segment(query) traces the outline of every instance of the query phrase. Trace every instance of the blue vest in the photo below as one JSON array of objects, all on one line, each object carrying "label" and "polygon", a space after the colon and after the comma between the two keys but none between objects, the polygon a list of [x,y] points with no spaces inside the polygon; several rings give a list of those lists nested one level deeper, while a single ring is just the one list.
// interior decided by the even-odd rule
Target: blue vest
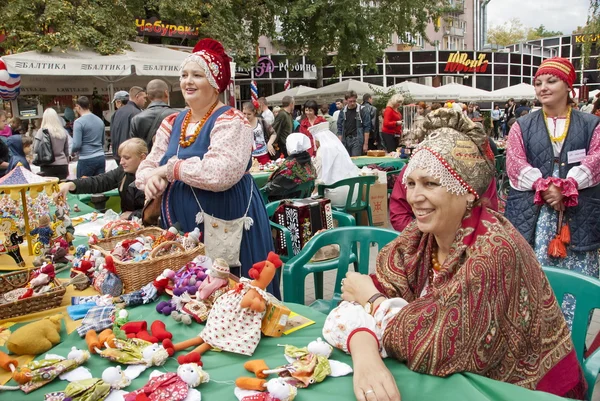
[{"label": "blue vest", "polygon": [[[554,159],[554,153],[542,112],[535,112],[520,118],[516,122],[521,128],[527,161],[531,166],[540,170],[544,178],[552,176],[555,161],[559,165],[559,177],[564,179],[571,168],[580,165],[580,163],[568,163],[568,152],[583,149],[588,151],[595,129],[600,122],[599,118],[593,115],[573,110],[568,132],[558,159]],[[576,207],[566,208],[565,215],[571,231],[571,241],[570,248],[574,251],[590,251],[600,248],[600,184],[579,191],[578,203]],[[534,245],[536,225],[541,207],[534,205],[534,191],[518,191],[511,188],[507,202],[505,215],[530,244]]]}]

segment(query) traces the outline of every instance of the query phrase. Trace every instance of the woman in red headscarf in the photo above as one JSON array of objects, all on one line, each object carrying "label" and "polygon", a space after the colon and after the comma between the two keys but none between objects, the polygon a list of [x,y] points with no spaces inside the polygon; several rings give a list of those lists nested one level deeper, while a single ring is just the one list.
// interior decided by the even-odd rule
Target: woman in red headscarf
[{"label": "woman in red headscarf", "polygon": [[[163,227],[178,226],[183,232],[190,232],[199,226],[209,255],[214,258],[222,257],[233,267],[241,266],[241,275],[246,276],[254,263],[265,260],[273,246],[267,213],[258,188],[248,171],[252,163],[253,133],[248,121],[241,112],[219,101],[219,95],[230,83],[230,60],[220,43],[211,39],[203,39],[195,47],[192,53],[181,64],[180,87],[189,109],[167,117],[158,130],[152,151],[140,165],[136,175],[136,187],[145,191],[146,199],[158,199],[162,196],[160,203]],[[279,283],[277,277],[267,290],[279,297]]]},{"label": "woman in red headscarf", "polygon": [[[598,278],[599,268],[598,249],[600,245],[600,232],[597,227],[600,220],[600,119],[596,116],[575,110],[570,96],[576,77],[575,69],[568,60],[557,57],[545,60],[536,73],[534,83],[537,98],[542,104],[541,110],[519,118],[510,131],[507,147],[507,170],[512,188],[508,198],[505,215],[535,249],[537,258],[542,265],[560,267]],[[572,321],[575,306],[572,297],[568,294],[562,307],[569,327]]]}]

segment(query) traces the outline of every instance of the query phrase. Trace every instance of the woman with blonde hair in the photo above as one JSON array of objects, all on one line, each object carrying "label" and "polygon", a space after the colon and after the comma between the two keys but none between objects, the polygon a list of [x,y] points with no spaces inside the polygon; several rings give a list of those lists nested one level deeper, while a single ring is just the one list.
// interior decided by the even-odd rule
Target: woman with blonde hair
[{"label": "woman with blonde hair", "polygon": [[121,218],[130,219],[133,217],[141,217],[141,213],[145,203],[145,199],[144,192],[137,189],[135,185],[135,175],[140,164],[146,157],[148,153],[148,148],[146,142],[140,138],[132,138],[121,143],[118,149],[118,154],[120,158],[120,164],[118,168],[96,176],[89,177],[78,179],[60,184],[60,191],[65,197],[68,192],[76,194],[85,194],[106,192],[118,188],[121,200]]},{"label": "woman with blonde hair", "polygon": [[382,135],[384,147],[388,153],[396,150],[398,144],[397,141],[396,136],[401,136],[402,134],[403,117],[398,108],[402,105],[404,99],[401,94],[394,94],[389,100],[383,114],[383,122]]},{"label": "woman with blonde hair", "polygon": [[50,137],[54,158],[54,162],[40,166],[40,175],[45,176],[57,177],[62,180],[67,178],[68,174],[68,156],[69,152],[68,139],[68,133],[64,128],[61,119],[53,108],[47,108],[44,112],[40,128],[34,136],[33,150],[34,160],[36,155],[40,150],[40,145],[42,142],[44,134],[47,133]]}]

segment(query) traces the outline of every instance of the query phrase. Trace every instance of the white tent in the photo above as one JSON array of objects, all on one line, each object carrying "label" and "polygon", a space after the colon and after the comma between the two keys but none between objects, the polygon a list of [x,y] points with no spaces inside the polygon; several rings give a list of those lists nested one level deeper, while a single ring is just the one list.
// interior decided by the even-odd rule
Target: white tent
[{"label": "white tent", "polygon": [[454,100],[462,102],[490,100],[490,92],[476,88],[455,83],[451,83],[437,88],[435,88],[437,99],[443,101],[450,100]]},{"label": "white tent", "polygon": [[344,97],[345,93],[351,90],[355,91],[360,99],[365,93],[369,93],[373,94],[374,89],[383,90],[385,89],[380,86],[350,79],[329,85],[323,87],[295,97],[297,103],[309,100],[314,100],[318,102],[333,102],[336,98],[340,98]]},{"label": "white tent", "polygon": [[13,74],[20,74],[22,79],[20,91],[24,94],[47,94],[51,95],[78,94],[91,94],[96,87],[99,93],[113,92],[115,86],[124,89],[134,85],[144,86],[150,80],[154,78],[162,78],[174,87],[178,89],[179,66],[188,54],[184,52],[135,42],[126,42],[131,46],[131,50],[125,50],[120,54],[104,56],[88,49],[62,51],[56,50],[49,53],[43,53],[32,51],[3,56],[8,71]]},{"label": "white tent", "polygon": [[429,86],[420,84],[410,81],[404,81],[404,82],[397,84],[387,88],[388,89],[392,88],[396,89],[405,94],[408,93],[416,101],[428,101],[435,100],[437,91],[434,87]]},{"label": "white tent", "polygon": [[490,93],[490,99],[498,101],[506,101],[511,98],[512,98],[518,101],[522,99],[532,100],[536,98],[535,89],[531,84],[521,83],[516,85],[509,87],[496,90]]},{"label": "white tent", "polygon": [[288,96],[296,97],[296,96],[315,91],[315,88],[307,87],[308,86],[299,85],[299,86],[283,91],[267,97],[266,98],[268,102],[274,105],[278,105],[282,101],[283,97]]}]

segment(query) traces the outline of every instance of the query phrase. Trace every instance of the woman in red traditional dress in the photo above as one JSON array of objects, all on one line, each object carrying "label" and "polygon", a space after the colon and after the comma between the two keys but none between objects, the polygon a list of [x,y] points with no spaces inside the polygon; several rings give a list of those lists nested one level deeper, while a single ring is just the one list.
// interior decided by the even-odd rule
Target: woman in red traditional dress
[{"label": "woman in red traditional dress", "polygon": [[392,375],[382,361],[382,357],[391,356],[406,363],[411,370],[442,377],[461,372],[469,372],[532,389],[574,398],[584,398],[586,386],[566,323],[549,283],[530,246],[514,227],[500,214],[484,206],[480,199],[494,175],[493,157],[485,132],[461,113],[447,109],[439,109],[427,116],[423,127],[430,133],[416,150],[405,172],[404,181],[407,187],[407,199],[417,219],[407,226],[398,239],[382,249],[377,260],[376,274],[371,277],[352,272],[342,282],[343,302],[329,314],[322,335],[333,345],[351,353],[354,365],[354,390],[358,400],[400,400],[399,390]]}]

